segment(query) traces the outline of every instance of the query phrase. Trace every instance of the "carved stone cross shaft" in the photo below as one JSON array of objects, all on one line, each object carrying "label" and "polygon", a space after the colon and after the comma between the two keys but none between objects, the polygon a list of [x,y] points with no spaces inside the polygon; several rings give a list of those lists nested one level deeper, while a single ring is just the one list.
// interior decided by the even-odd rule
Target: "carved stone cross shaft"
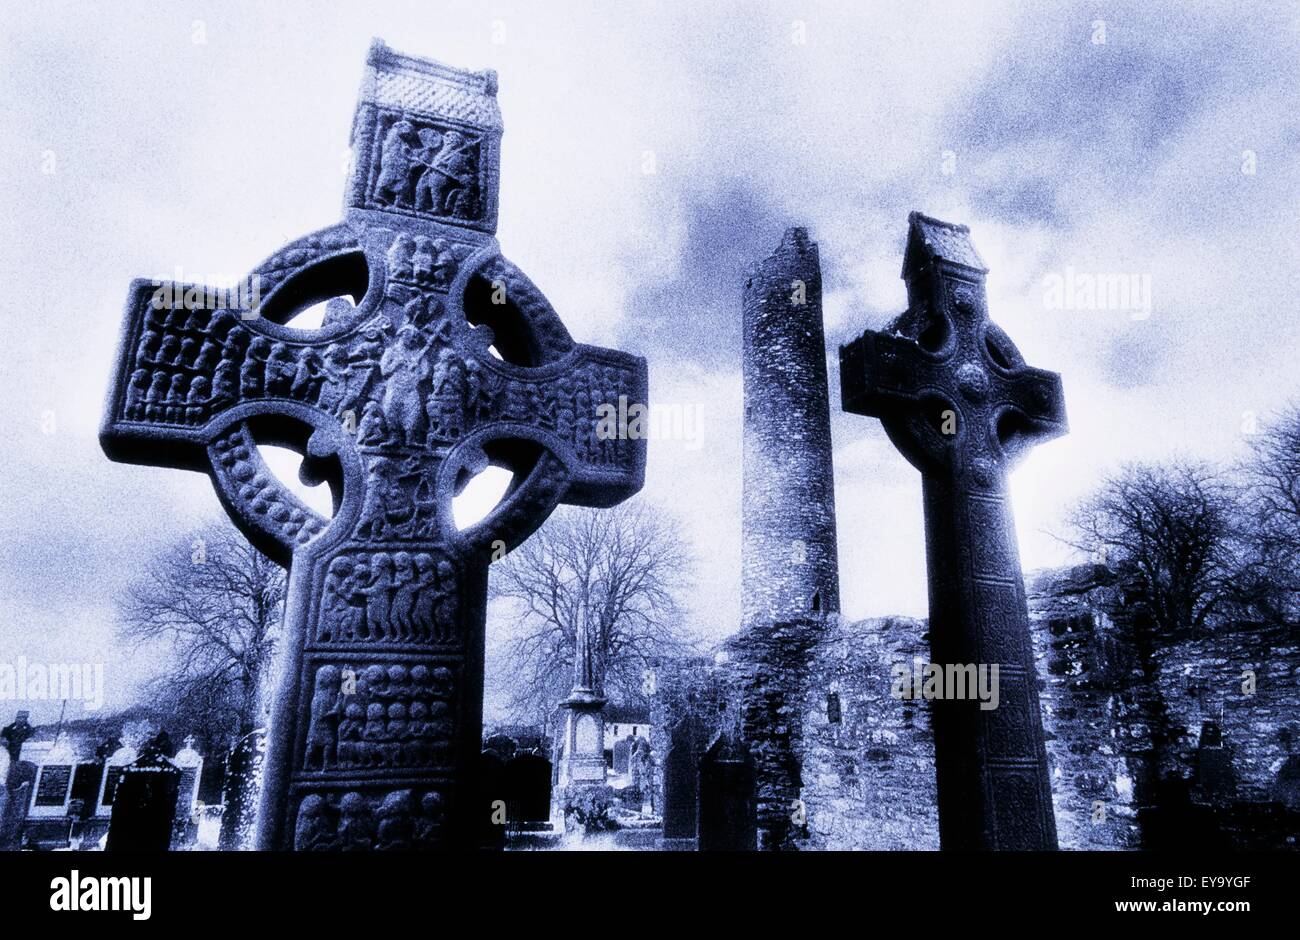
[{"label": "carved stone cross shaft", "polygon": [[988,318],[984,282],[987,271],[970,241],[969,230],[913,212],[902,274],[907,283],[909,308],[881,332],[869,331],[841,349],[842,402],[846,411],[878,417],[894,444],[922,474],[927,539],[931,656],[934,666],[998,664],[998,706],[986,711],[975,698],[933,701],[941,845],[945,848],[1055,849],[1057,841],[1023,582],[1006,482],[1008,468],[1027,446],[1067,432],[1059,375],[1026,366],[1012,341]]},{"label": "carved stone cross shaft", "polygon": [[[264,849],[432,848],[470,844],[479,825],[473,791],[481,734],[486,589],[489,563],[529,535],[559,502],[609,507],[642,487],[646,442],[597,432],[600,405],[646,401],[647,369],[640,357],[575,343],[543,295],[499,250],[495,239],[500,122],[494,73],[464,71],[401,55],[374,43],[351,134],[355,159],[343,222],[292,243],[255,269],[235,297],[200,286],[133,282],[116,372],[101,435],[103,449],[114,460],[206,471],[233,520],[262,551],[291,568],[284,643],[264,772],[258,843]],[[275,479],[256,448],[266,443],[293,447],[304,455],[303,480],[331,482],[336,512],[326,521]],[[452,497],[488,463],[515,473],[507,496],[484,520],[460,531],[452,519]],[[321,326],[295,329],[295,314],[329,300]]]}]

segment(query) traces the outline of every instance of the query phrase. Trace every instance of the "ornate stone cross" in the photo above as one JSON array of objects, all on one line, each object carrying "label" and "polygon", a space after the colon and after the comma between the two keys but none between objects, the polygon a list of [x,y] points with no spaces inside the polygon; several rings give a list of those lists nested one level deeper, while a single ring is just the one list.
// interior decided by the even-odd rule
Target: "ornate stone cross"
[{"label": "ornate stone cross", "polygon": [[[401,55],[377,41],[371,48],[352,132],[354,159],[343,222],[291,243],[255,269],[234,296],[200,286],[134,281],[101,442],[111,459],[206,471],[234,522],[261,550],[291,569],[282,661],[265,764],[257,843],[261,848],[357,849],[467,846],[479,826],[473,789],[481,732],[486,590],[489,563],[529,535],[559,502],[608,507],[638,491],[643,481],[646,443],[602,426],[596,410],[603,404],[646,401],[647,369],[640,357],[575,343],[542,293],[500,253],[495,237],[501,126],[494,73],[465,71]],[[276,480],[258,453],[260,443],[287,445],[304,454],[303,479],[332,484],[335,515],[325,520]],[[451,500],[488,463],[514,471],[505,499],[482,522],[458,530]],[[322,325],[297,329],[295,315],[328,300]]]},{"label": "ornate stone cross", "polygon": [[1023,582],[1006,483],[1009,466],[1029,445],[1067,432],[1060,376],[1027,366],[1006,334],[988,319],[984,281],[987,270],[970,241],[968,229],[913,213],[903,267],[910,307],[880,332],[869,331],[840,349],[842,398],[845,411],[879,417],[894,446],[922,473],[927,539],[931,656],[934,666],[998,666],[998,706],[984,709],[975,698],[933,701],[941,845],[945,848],[1055,849],[1057,841]]}]

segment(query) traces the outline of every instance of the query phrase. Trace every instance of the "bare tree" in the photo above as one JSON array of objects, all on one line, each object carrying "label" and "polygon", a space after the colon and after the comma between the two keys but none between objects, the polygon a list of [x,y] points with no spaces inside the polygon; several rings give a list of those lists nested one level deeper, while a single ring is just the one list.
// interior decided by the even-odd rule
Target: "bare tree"
[{"label": "bare tree", "polygon": [[227,524],[211,524],[157,556],[119,604],[119,636],[138,646],[168,644],[173,655],[165,672],[152,682],[151,694],[158,709],[202,726],[212,739],[245,734],[259,725],[259,699],[263,676],[274,650],[282,614],[285,578],[283,570],[259,552]]},{"label": "bare tree", "polygon": [[1225,612],[1236,595],[1235,579],[1239,571],[1235,498],[1230,488],[1205,464],[1180,459],[1163,464],[1131,464],[1103,482],[1098,491],[1075,510],[1070,523],[1081,539],[1073,544],[1105,559],[1114,569],[1136,580],[1156,634],[1166,638],[1184,635],[1203,629],[1211,615]]},{"label": "bare tree", "polygon": [[505,649],[504,682],[512,711],[519,720],[545,718],[571,689],[577,625],[588,622],[597,680],[612,699],[628,704],[645,702],[644,676],[653,659],[690,649],[676,599],[687,583],[690,557],[671,518],[638,502],[601,510],[562,507],[535,535],[492,568],[491,597],[511,600],[520,615]]},{"label": "bare tree", "polygon": [[1253,611],[1266,621],[1278,624],[1295,624],[1300,618],[1300,404],[1291,404],[1265,425],[1251,443],[1251,453],[1242,470],[1246,486],[1245,512],[1248,535],[1248,564],[1244,573]]}]

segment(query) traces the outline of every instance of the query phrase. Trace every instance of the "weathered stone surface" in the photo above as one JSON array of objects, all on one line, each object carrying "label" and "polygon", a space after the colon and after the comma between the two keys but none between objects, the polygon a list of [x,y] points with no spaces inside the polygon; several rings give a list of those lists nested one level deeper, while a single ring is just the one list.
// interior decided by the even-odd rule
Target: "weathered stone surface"
[{"label": "weathered stone surface", "polygon": [[804,228],[787,229],[776,251],[753,268],[743,292],[743,372],[744,396],[742,554],[742,598],[744,627],[760,626],[839,611],[839,581],[821,278],[818,249]]},{"label": "weathered stone surface", "polygon": [[985,711],[974,698],[933,702],[941,841],[945,848],[1054,849],[1057,843],[1023,584],[1006,484],[1009,465],[1029,444],[1065,433],[1065,416],[1059,376],[1026,366],[1010,339],[988,318],[983,267],[965,229],[912,212],[903,270],[910,307],[882,332],[869,331],[841,349],[842,401],[846,411],[879,417],[890,439],[922,474],[927,533],[931,658],[934,665],[999,665],[1000,705]]},{"label": "weathered stone surface", "polygon": [[[372,49],[351,136],[355,157],[343,222],[290,244],[257,268],[234,305],[209,302],[217,293],[196,285],[133,283],[113,389],[101,432],[102,446],[112,459],[207,471],[234,522],[264,553],[292,568],[286,615],[288,649],[279,678],[265,765],[257,844],[265,848],[354,848],[467,845],[477,841],[472,782],[481,739],[484,620],[488,562],[529,535],[559,502],[609,506],[639,490],[644,476],[645,440],[598,433],[600,405],[646,401],[645,362],[633,355],[576,344],[539,290],[501,254],[495,239],[500,122],[494,73],[464,71],[395,53],[379,42]],[[258,454],[257,443],[289,445],[304,454],[303,478],[332,483],[335,517],[321,518],[278,482]],[[450,512],[453,494],[489,462],[513,469],[516,481],[504,501],[482,522],[459,531]],[[295,329],[290,322],[304,306],[332,300],[319,329]]]}]

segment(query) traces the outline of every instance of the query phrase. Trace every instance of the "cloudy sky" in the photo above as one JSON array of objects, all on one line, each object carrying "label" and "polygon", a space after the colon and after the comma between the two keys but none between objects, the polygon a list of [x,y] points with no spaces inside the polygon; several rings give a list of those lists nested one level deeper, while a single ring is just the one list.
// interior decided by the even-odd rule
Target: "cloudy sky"
[{"label": "cloudy sky", "polygon": [[[126,286],[134,275],[233,281],[286,241],[339,217],[348,136],[365,50],[374,35],[409,53],[498,71],[505,126],[499,235],[506,254],[539,283],[578,339],[632,350],[650,358],[652,402],[700,409],[699,439],[652,441],[645,499],[680,518],[698,557],[697,593],[687,598],[694,628],[720,638],[738,626],[741,403],[739,297],[747,265],[775,247],[786,225],[805,224],[821,246],[832,389],[839,388],[834,349],[866,328],[877,328],[905,304],[899,266],[909,210],[969,224],[989,268],[990,309],[1031,363],[1063,373],[1072,434],[1037,450],[1014,476],[1013,491],[1026,569],[1069,560],[1054,538],[1066,508],[1119,463],[1182,452],[1227,461],[1240,454],[1250,423],[1297,393],[1300,327],[1296,325],[1300,10],[1289,4],[744,3],[210,3],[32,4],[0,1],[0,172],[0,395],[7,432],[0,450],[0,662],[104,662],[109,707],[123,704],[159,664],[114,642],[113,600],[154,551],[220,511],[205,476],[107,463],[95,440]],[[843,603],[848,616],[926,611],[920,481],[871,419],[836,413],[833,421]],[[1046,286],[1065,274],[1134,276],[1151,291],[1149,309],[1059,310]],[[58,703],[28,703],[39,719],[57,715]]]}]

